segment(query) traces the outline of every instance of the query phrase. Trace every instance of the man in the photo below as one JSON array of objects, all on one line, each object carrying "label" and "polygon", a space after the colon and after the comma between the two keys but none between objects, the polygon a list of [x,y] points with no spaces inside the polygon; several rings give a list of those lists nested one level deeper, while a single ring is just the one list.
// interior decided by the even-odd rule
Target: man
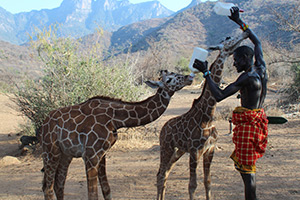
[{"label": "man", "polygon": [[[219,102],[239,91],[241,99],[241,107],[237,107],[233,112],[232,121],[235,125],[233,136],[233,142],[235,145],[235,149],[231,156],[235,164],[236,169],[240,172],[244,183],[246,200],[256,200],[256,180],[255,182],[256,168],[255,163],[257,159],[263,156],[267,143],[267,125],[268,121],[262,107],[266,95],[267,85],[267,76],[265,63],[263,58],[263,54],[260,41],[251,29],[240,19],[238,6],[231,8],[231,15],[229,18],[238,24],[242,30],[249,33],[249,38],[255,46],[253,51],[249,46],[242,46],[237,48],[233,53],[234,62],[237,72],[242,72],[235,82],[232,83],[223,90],[218,87],[211,78],[207,65],[207,61],[203,62],[196,60],[192,66],[203,73],[205,78],[214,97]],[[255,57],[255,61],[253,64],[253,55]]]}]

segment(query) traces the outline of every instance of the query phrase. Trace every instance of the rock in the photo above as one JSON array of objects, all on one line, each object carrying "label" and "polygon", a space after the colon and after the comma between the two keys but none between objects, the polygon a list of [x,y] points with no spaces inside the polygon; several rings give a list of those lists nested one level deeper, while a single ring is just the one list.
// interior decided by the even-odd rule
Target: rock
[{"label": "rock", "polygon": [[0,166],[5,166],[19,164],[22,162],[20,161],[15,157],[10,156],[6,156],[4,157],[0,160]]},{"label": "rock", "polygon": [[151,151],[160,151],[160,146],[158,145],[154,145],[148,150]]}]

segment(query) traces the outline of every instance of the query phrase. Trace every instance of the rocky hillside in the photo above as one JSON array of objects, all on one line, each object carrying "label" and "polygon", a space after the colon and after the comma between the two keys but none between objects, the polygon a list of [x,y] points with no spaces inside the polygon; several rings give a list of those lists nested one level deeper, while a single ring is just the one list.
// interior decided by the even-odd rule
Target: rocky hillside
[{"label": "rocky hillside", "polygon": [[37,57],[36,52],[35,52],[26,46],[20,46],[11,44],[11,43],[0,41],[0,81],[3,81],[7,83],[11,81],[9,80],[13,77],[21,75],[23,73],[28,73],[33,76],[35,76],[39,74],[41,63]]},{"label": "rocky hillside", "polygon": [[41,29],[55,23],[59,23],[59,31],[61,35],[68,36],[81,37],[94,32],[95,28],[100,27],[107,31],[114,31],[123,26],[144,20],[155,18],[163,18],[169,16],[174,13],[163,6],[157,1],[152,1],[136,4],[129,3],[129,0],[64,0],[60,6],[60,7],[53,9],[34,10],[30,12],[25,12],[13,14],[0,7],[0,39],[15,44],[21,44],[28,41],[28,34],[32,34],[36,28]]},{"label": "rocky hillside", "polygon": [[[146,34],[139,40],[132,43],[131,51],[135,52],[147,49],[154,43],[165,43],[171,50],[181,53],[193,49],[194,46],[204,46],[213,45],[219,42],[227,36],[231,36],[239,32],[239,27],[226,17],[217,15],[213,11],[214,2],[209,2],[202,3],[178,13],[156,28],[149,27],[149,31],[144,31]],[[292,0],[291,1],[261,0],[242,0],[240,1],[228,1],[234,3],[245,10],[245,11],[241,16],[257,34],[261,39],[275,45],[283,42],[287,42],[291,39],[292,34],[278,29],[278,27],[274,20],[274,9],[284,14],[288,4],[290,8],[291,6],[300,4]],[[113,33],[113,35],[119,35],[119,32],[130,32],[135,25],[134,24],[125,27]],[[134,41],[129,37],[123,40],[123,44],[120,44],[120,40],[118,40],[118,45],[124,45],[126,43]],[[115,45],[116,41],[112,39],[112,45]]]},{"label": "rocky hillside", "polygon": [[[129,52],[134,52],[147,51],[150,47],[157,46],[161,49],[166,56],[181,57],[188,57],[195,46],[205,47],[216,44],[226,37],[240,32],[239,27],[226,17],[217,15],[212,10],[215,3],[209,1],[202,3],[198,0],[194,0],[187,8],[168,17],[150,19],[141,21],[123,26],[117,30],[112,32],[104,30],[102,36],[95,34],[89,34],[82,37],[83,48],[90,46],[97,41],[103,49],[103,55],[112,53],[117,55]],[[295,0],[282,1],[278,0],[230,0],[246,11],[242,14],[242,17],[264,42],[265,41],[274,46],[278,46],[282,47],[290,42],[296,35],[279,29],[275,22],[274,10],[285,15],[291,15],[289,8],[299,6],[299,2]],[[18,68],[33,64],[29,56],[24,56],[24,47],[21,47],[7,43],[2,43],[2,49],[14,49],[9,51],[3,50],[0,59],[0,68],[8,68],[5,66],[14,66]],[[66,17],[65,21],[69,23],[76,21],[76,15],[68,15],[74,17]],[[65,4],[72,0],[65,0],[59,9],[68,8]],[[110,11],[121,6],[118,4],[114,7],[110,4],[113,7],[103,7]],[[6,22],[11,23],[10,14],[6,13],[7,17]],[[80,25],[73,27],[69,26],[70,29],[75,28],[80,29]],[[110,0],[109,2],[115,1],[119,3],[127,1]],[[90,2],[87,0],[78,0],[78,2]],[[116,22],[121,23],[120,20],[125,20],[116,18]],[[26,59],[20,64],[20,59]],[[101,0],[93,1],[95,4]],[[32,10],[32,14],[38,12]],[[6,25],[6,30],[10,30]],[[6,60],[9,56],[10,61]],[[55,12],[55,9],[50,11]],[[82,10],[82,15],[85,16]]]}]

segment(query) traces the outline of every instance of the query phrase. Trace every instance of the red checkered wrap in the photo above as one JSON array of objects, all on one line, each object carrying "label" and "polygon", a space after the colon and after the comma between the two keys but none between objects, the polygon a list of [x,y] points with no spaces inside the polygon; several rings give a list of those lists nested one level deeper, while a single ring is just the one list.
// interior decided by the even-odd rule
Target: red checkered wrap
[{"label": "red checkered wrap", "polygon": [[[267,144],[267,139],[268,131],[267,127],[268,121],[265,113],[263,109],[250,110],[246,109],[248,110],[241,112],[233,111],[232,122],[235,126],[233,133],[233,142],[235,145],[235,152],[236,156],[241,164],[246,165],[254,165],[258,158],[262,157],[265,151]],[[245,110],[244,107],[242,110]],[[240,110],[242,109],[235,109]]]}]

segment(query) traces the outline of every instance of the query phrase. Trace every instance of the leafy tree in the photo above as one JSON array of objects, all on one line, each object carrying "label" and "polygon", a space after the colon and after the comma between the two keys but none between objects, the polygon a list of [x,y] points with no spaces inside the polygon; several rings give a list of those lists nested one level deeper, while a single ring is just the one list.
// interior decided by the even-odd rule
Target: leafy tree
[{"label": "leafy tree", "polygon": [[15,88],[12,99],[18,106],[20,110],[25,116],[29,118],[34,129],[39,128],[46,116],[51,110],[70,105],[82,102],[92,97],[97,95],[114,97],[129,101],[136,101],[147,92],[144,86],[136,84],[136,75],[133,71],[133,64],[128,61],[122,62],[115,61],[115,65],[105,65],[95,48],[89,49],[89,51],[84,52],[78,41],[70,38],[60,38],[56,36],[56,28],[52,26],[47,30],[40,32],[35,36],[36,40],[31,40],[31,46],[36,49],[43,64],[43,68],[42,75],[36,79],[28,78],[26,75],[23,80],[15,84]]}]

